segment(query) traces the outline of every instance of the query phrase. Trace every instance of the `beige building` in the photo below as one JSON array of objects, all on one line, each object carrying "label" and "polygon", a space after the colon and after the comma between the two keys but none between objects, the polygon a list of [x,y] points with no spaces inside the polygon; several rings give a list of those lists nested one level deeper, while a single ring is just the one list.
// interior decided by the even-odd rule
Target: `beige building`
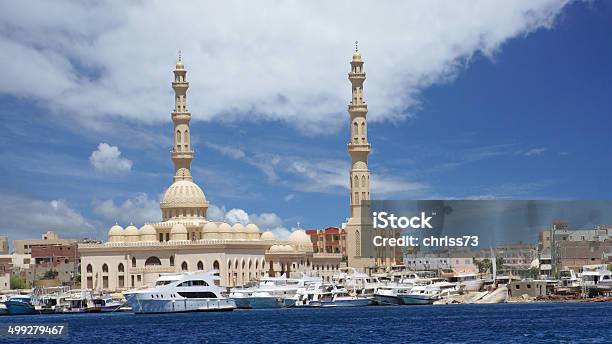
[{"label": "beige building", "polygon": [[341,255],[322,255],[314,254],[309,236],[302,230],[294,231],[286,241],[277,241],[272,232],[261,232],[255,224],[231,224],[206,220],[208,204],[203,191],[193,180],[190,170],[194,154],[191,144],[191,134],[189,125],[191,117],[187,103],[187,92],[189,85],[186,76],[187,72],[179,56],[172,84],[175,94],[175,108],[172,113],[174,145],[171,155],[174,166],[173,182],[166,191],[160,204],[162,222],[144,224],[140,229],[132,225],[123,228],[117,224],[111,227],[108,233],[108,242],[100,244],[90,243],[78,244],[81,257],[81,284],[83,288],[111,290],[123,290],[150,284],[163,272],[215,270],[219,273],[221,286],[230,287],[243,285],[266,274],[271,275],[305,273],[312,272],[314,266],[326,266],[328,274],[336,270],[341,259]]},{"label": "beige building", "polygon": [[8,242],[8,237],[4,235],[0,235],[0,255],[8,254],[9,253]]},{"label": "beige building", "polygon": [[68,245],[75,244],[78,240],[70,239],[61,239],[57,233],[53,231],[48,231],[41,235],[41,239],[29,239],[13,240],[13,247],[14,253],[21,254],[28,254],[28,255],[32,253],[32,247],[36,246],[45,245]]}]

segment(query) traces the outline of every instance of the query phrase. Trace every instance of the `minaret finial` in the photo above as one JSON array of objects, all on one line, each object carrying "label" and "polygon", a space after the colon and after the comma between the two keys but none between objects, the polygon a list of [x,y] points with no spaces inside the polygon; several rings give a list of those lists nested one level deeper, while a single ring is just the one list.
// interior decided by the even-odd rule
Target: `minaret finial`
[{"label": "minaret finial", "polygon": [[358,52],[358,41],[355,41],[355,52]]},{"label": "minaret finial", "polygon": [[181,50],[179,50],[178,53],[178,60],[179,62],[182,61]]}]

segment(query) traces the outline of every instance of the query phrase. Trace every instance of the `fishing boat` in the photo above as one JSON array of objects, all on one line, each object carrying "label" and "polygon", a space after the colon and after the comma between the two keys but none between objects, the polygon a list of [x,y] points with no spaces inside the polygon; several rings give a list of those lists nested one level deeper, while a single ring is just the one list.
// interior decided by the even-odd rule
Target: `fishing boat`
[{"label": "fishing boat", "polygon": [[187,312],[202,311],[230,311],[236,308],[235,301],[222,296],[222,289],[214,283],[220,279],[214,272],[206,272],[199,271],[195,272],[175,273],[164,273],[157,279],[154,286],[149,288],[132,290],[124,293],[127,301],[134,313],[138,314]]},{"label": "fishing boat", "polygon": [[12,295],[5,303],[6,307],[9,315],[29,315],[40,314],[35,308],[34,303],[34,299],[29,295]]},{"label": "fishing boat", "polygon": [[66,299],[64,304],[63,313],[86,313],[89,304],[92,298],[91,292],[88,290],[72,290]]}]

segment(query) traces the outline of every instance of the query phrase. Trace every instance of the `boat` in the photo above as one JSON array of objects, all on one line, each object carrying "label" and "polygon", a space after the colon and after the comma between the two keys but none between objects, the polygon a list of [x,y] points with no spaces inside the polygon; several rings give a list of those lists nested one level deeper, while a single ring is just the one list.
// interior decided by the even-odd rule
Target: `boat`
[{"label": "boat", "polygon": [[41,314],[51,314],[62,313],[67,302],[66,300],[70,295],[70,288],[66,286],[56,286],[58,287],[34,288],[33,293],[36,297],[36,302],[32,302],[36,311]]},{"label": "boat", "polygon": [[40,314],[35,308],[34,303],[34,299],[29,295],[12,295],[5,303],[6,307],[9,315],[29,315]]},{"label": "boat", "polygon": [[250,288],[233,288],[230,292],[229,297],[235,301],[237,307],[243,309],[257,309],[278,308],[293,307],[296,303],[298,290],[302,290],[311,284],[322,283],[321,277],[309,277],[304,275],[300,278],[288,278],[284,275],[278,277],[272,277],[266,276],[261,278],[257,286]]},{"label": "boat", "polygon": [[422,284],[420,285],[416,285],[412,287],[409,293],[405,294],[398,294],[402,301],[402,304],[407,305],[428,305],[439,299],[439,290],[432,288],[427,285]]},{"label": "boat", "polygon": [[310,307],[319,302],[322,296],[328,293],[322,282],[320,283],[316,283],[310,284],[302,288],[298,289],[295,298],[294,307]]},{"label": "boat", "polygon": [[401,285],[396,285],[390,284],[388,285],[379,287],[373,297],[375,303],[379,305],[403,305],[402,299],[400,295],[409,293],[412,288],[407,286]]},{"label": "boat", "polygon": [[230,311],[236,308],[236,304],[234,300],[222,296],[222,289],[214,283],[220,279],[215,272],[211,272],[195,271],[197,272],[173,273],[162,273],[156,281],[154,286],[149,288],[132,290],[123,293],[129,305],[135,314],[170,313],[204,311]]},{"label": "boat", "polygon": [[119,310],[123,305],[123,303],[113,299],[110,295],[104,294],[99,296],[93,297],[91,301],[91,306],[87,307],[87,311],[91,313],[108,312],[114,312]]},{"label": "boat", "polygon": [[78,289],[76,290],[72,290],[69,295],[65,298],[65,302],[63,310],[63,313],[86,313],[89,304],[92,298],[90,290],[82,290]]},{"label": "boat", "polygon": [[367,306],[373,304],[373,299],[369,297],[361,296],[353,294],[352,295],[344,288],[335,288],[330,291],[324,293],[319,301],[314,301],[310,303],[311,306],[320,307],[354,307]]},{"label": "boat", "polygon": [[5,303],[8,299],[9,298],[5,295],[0,295],[0,315],[7,315],[9,314],[7,309]]},{"label": "boat", "polygon": [[480,291],[484,284],[484,280],[479,277],[477,273],[459,273],[449,277],[449,282],[455,282],[459,284],[462,288],[462,290],[469,292],[476,291]]},{"label": "boat", "polygon": [[596,264],[598,265],[589,265],[583,266],[582,279],[584,286],[596,287],[600,289],[608,289],[612,288],[612,272],[608,270],[606,265]]}]

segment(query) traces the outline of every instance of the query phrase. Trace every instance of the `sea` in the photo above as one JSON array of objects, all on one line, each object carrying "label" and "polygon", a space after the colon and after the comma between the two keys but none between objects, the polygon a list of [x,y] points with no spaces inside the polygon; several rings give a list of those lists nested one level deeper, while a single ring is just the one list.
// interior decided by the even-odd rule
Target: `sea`
[{"label": "sea", "polygon": [[393,342],[402,343],[612,343],[612,302],[598,303],[515,303],[484,305],[377,306],[353,308],[298,308],[255,310],[238,310],[231,312],[140,315],[129,313],[10,316],[0,316],[0,325],[15,324],[44,324],[67,323],[68,327],[65,337],[53,339],[32,339],[0,337],[1,343],[181,343],[389,343]]}]

